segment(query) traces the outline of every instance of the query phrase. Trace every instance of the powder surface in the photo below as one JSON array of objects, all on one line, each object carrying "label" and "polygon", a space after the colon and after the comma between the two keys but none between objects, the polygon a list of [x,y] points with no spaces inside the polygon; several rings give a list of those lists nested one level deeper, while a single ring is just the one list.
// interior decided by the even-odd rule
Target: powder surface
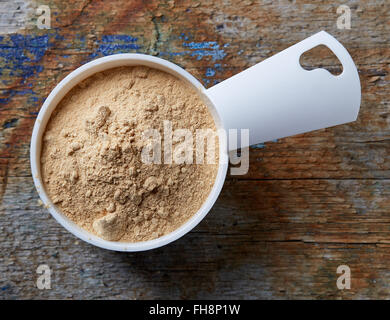
[{"label": "powder surface", "polygon": [[[133,242],[150,240],[166,234],[178,228],[200,209],[213,187],[218,169],[217,150],[214,164],[195,164],[195,155],[193,164],[146,164],[141,161],[141,153],[147,142],[142,134],[145,130],[153,128],[164,134],[164,120],[171,121],[173,130],[181,128],[189,129],[195,136],[196,130],[209,128],[215,131],[214,120],[195,90],[183,81],[167,73],[145,67],[138,66],[111,69],[91,76],[71,90],[57,106],[50,119],[44,135],[41,162],[42,175],[46,191],[55,205],[70,219],[85,229],[107,240]],[[174,141],[173,148],[178,144],[183,141]]]}]

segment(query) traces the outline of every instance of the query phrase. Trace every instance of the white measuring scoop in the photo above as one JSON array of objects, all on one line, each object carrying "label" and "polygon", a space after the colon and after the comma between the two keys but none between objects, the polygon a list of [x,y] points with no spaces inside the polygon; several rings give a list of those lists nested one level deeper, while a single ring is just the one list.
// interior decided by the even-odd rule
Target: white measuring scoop
[{"label": "white measuring scoop", "polygon": [[[238,147],[220,143],[219,156],[220,161],[217,176],[211,192],[199,210],[179,228],[168,234],[153,240],[133,243],[108,241],[90,233],[71,221],[55,206],[45,190],[41,175],[40,160],[43,134],[53,111],[62,98],[76,85],[93,74],[116,67],[142,65],[168,72],[197,89],[206,102],[213,116],[218,129],[249,129],[249,141],[244,141],[238,146],[243,147],[301,133],[342,124],[356,120],[359,111],[361,95],[360,82],[357,70],[348,52],[337,40],[327,33],[322,31],[302,41],[240,73],[208,89],[204,88],[201,83],[185,70],[170,62],[156,57],[140,54],[118,54],[97,59],[86,64],[73,71],[56,86],[45,101],[37,117],[32,134],[30,156],[32,174],[39,196],[54,218],[69,231],[81,239],[101,248],[119,251],[143,251],[163,246],[181,237],[195,227],[207,214],[215,202],[223,186],[228,166],[228,152]],[[342,73],[336,77],[323,68],[307,71],[302,68],[299,61],[302,54],[319,45],[325,45],[336,55],[343,67]]]}]

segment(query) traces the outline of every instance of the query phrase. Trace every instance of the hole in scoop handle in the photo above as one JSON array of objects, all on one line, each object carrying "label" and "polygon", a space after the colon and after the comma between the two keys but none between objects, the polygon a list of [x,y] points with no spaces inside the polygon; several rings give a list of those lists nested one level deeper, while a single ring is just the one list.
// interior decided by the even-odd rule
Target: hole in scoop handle
[{"label": "hole in scoop handle", "polygon": [[[206,90],[206,94],[216,107],[224,125],[225,129],[249,129],[249,145],[255,144],[293,135],[349,122],[356,120],[360,107],[361,93],[359,76],[355,65],[347,50],[333,37],[323,30],[252,67]],[[339,76],[335,76],[324,69],[304,70],[301,66],[299,61],[301,54],[319,45],[326,45],[337,57],[343,66],[343,71]],[[241,143],[241,147],[247,147]]]}]

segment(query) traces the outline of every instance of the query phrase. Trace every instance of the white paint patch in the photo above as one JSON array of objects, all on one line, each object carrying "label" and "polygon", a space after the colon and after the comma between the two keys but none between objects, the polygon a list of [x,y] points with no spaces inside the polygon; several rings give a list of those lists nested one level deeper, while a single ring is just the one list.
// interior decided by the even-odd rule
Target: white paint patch
[{"label": "white paint patch", "polygon": [[31,18],[34,13],[34,8],[31,1],[27,0],[0,0],[0,34],[6,34],[15,33],[19,31],[27,28],[31,22]]},{"label": "white paint patch", "polygon": [[[230,16],[222,12],[216,12],[212,17],[210,21],[209,21],[211,25],[217,26],[217,32],[222,33],[225,37],[230,38],[249,39],[251,40],[259,38],[258,30],[255,28],[253,28],[253,22],[250,18],[243,16]],[[219,31],[218,26],[223,26]]]}]

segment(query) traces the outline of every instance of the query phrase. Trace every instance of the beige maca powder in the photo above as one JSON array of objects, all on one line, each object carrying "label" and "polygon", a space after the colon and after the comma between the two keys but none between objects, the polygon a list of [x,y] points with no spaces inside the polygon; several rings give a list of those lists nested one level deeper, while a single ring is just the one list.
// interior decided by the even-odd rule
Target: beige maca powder
[{"label": "beige maca powder", "polygon": [[172,120],[172,129],[181,128],[190,129],[195,136],[195,129],[208,128],[215,130],[213,118],[195,90],[184,82],[167,73],[153,69],[138,66],[117,68],[95,74],[72,89],[57,106],[51,117],[44,134],[41,158],[41,166],[45,188],[53,202],[67,217],[85,229],[107,240],[133,242],[149,240],[166,234],[178,228],[199,210],[212,189],[218,169],[218,156],[213,164],[161,164],[144,164],[141,160],[141,152],[146,142],[141,132],[151,128],[158,129],[163,137],[163,120]]}]

